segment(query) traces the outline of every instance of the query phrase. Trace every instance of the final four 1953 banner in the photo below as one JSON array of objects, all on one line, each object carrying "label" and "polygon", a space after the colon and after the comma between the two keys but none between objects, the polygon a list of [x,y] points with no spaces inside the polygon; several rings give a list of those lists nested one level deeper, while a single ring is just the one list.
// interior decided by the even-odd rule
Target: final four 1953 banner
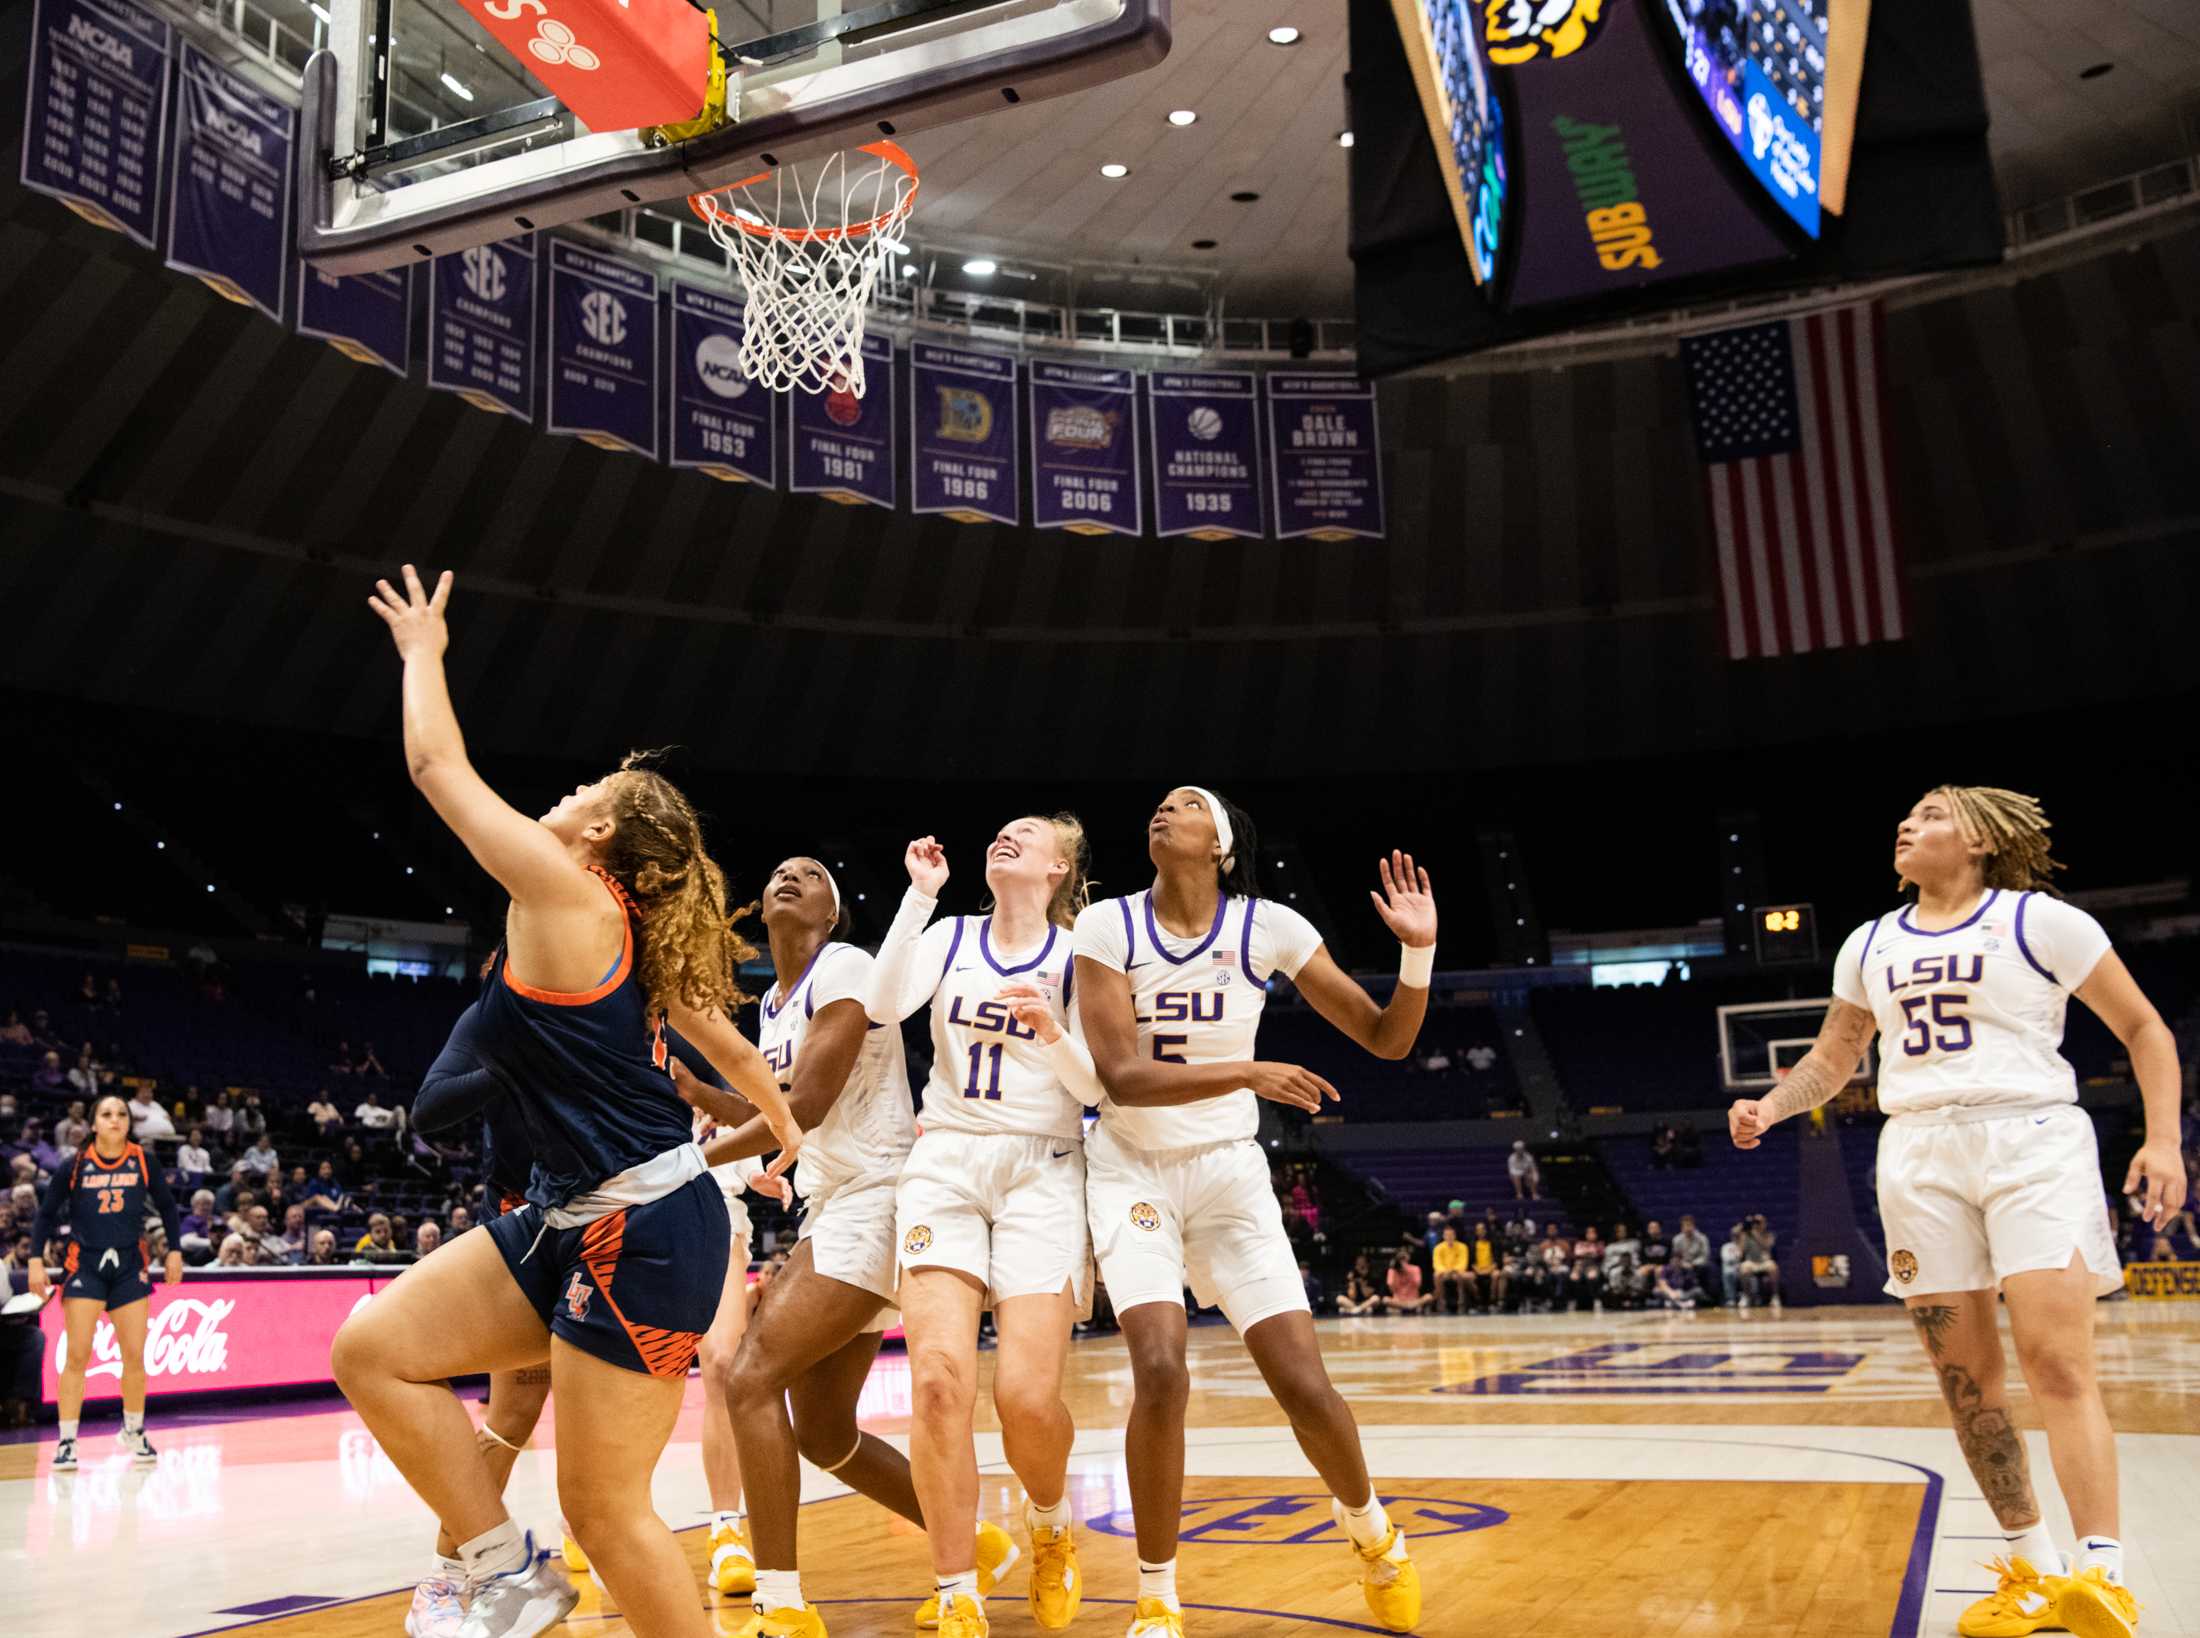
[{"label": "final four 1953 banner", "polygon": [[1263,383],[1267,409],[1275,531],[1280,539],[1303,537],[1329,541],[1382,537],[1385,531],[1376,401],[1373,387],[1346,374],[1268,374]]},{"label": "final four 1953 banner", "polygon": [[917,341],[911,345],[911,391],[912,511],[942,514],[963,522],[995,521],[1013,525],[1021,522],[1021,481],[1016,412],[1017,364],[1011,356]]},{"label": "final four 1953 banner", "polygon": [[668,463],[675,467],[690,467],[726,481],[754,482],[769,486],[774,482],[774,430],[778,407],[773,393],[748,381],[738,361],[743,337],[740,301],[678,281],[671,286],[671,353]]}]

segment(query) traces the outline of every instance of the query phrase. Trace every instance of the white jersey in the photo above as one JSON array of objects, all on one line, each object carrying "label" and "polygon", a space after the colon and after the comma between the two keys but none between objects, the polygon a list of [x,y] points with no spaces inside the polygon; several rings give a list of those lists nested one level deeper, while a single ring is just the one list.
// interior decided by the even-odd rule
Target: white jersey
[{"label": "white jersey", "polygon": [[2025,1109],[2077,1102],[2076,1074],[2060,1053],[2068,996],[2084,983],[2111,944],[2100,924],[2083,910],[2046,894],[1988,890],[1972,913],[1956,926],[1934,933],[1915,926],[1914,907],[1883,916],[1850,934],[1837,959],[1833,986],[1837,999],[1872,1011],[1881,1037],[1878,1098],[1884,1113],[1896,1115],[1963,1108]]},{"label": "white jersey", "polygon": [[[1205,936],[1188,944],[1161,930],[1153,914],[1150,891],[1094,903],[1078,916],[1075,928],[1075,954],[1126,975],[1130,982],[1140,1052],[1164,1061],[1198,1064],[1251,1060],[1269,978],[1277,972],[1294,978],[1323,942],[1306,918],[1275,901],[1223,896]],[[1179,1106],[1129,1108],[1102,1097],[1102,1118],[1116,1141],[1137,1149],[1163,1150],[1249,1139],[1258,1131],[1257,1097],[1249,1088]]]},{"label": "white jersey", "polygon": [[[863,1176],[896,1177],[914,1139],[914,1115],[899,1029],[873,1023],[841,1093],[824,1120],[807,1134],[797,1169],[796,1190],[807,1198]],[[861,1006],[871,986],[873,957],[857,947],[832,941],[822,947],[783,997],[776,984],[761,1004],[758,1044],[783,1089],[791,1088],[808,1021],[816,1012],[839,1000],[854,1000]]]},{"label": "white jersey", "polygon": [[1041,989],[1064,1032],[1071,1031],[1072,939],[1067,930],[1049,925],[1041,942],[1013,951],[994,947],[992,917],[950,917],[926,927],[937,902],[910,888],[876,960],[869,1015],[890,1027],[929,1002],[934,1063],[923,1092],[922,1123],[926,1130],[1016,1134],[1082,1141],[1084,1104],[1066,1086],[1052,1052],[995,997],[1004,986],[1017,982]]}]

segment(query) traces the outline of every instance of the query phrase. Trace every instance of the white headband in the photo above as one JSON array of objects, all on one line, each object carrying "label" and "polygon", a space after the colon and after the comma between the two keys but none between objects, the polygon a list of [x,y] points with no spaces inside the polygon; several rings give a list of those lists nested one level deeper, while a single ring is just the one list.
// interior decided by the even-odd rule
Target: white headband
[{"label": "white headband", "polygon": [[1221,867],[1227,872],[1234,864],[1234,834],[1227,812],[1220,800],[1209,790],[1203,787],[1188,785],[1180,788],[1188,790],[1200,797],[1210,811],[1222,856]]},{"label": "white headband", "polygon": [[822,860],[815,860],[820,870],[824,875],[833,896],[834,912],[836,923],[840,915],[842,902],[840,891],[830,869],[823,864]]}]

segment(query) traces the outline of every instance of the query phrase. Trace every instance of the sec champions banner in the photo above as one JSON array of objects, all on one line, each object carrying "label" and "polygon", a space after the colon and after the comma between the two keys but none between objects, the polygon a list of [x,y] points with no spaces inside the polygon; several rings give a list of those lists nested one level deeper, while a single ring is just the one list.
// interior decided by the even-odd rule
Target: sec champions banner
[{"label": "sec champions banner", "polygon": [[336,276],[301,266],[299,333],[323,339],[355,361],[381,366],[400,376],[406,375],[412,311],[412,269],[407,267],[354,276]]},{"label": "sec champions banner", "polygon": [[658,284],[654,273],[555,239],[549,257],[550,351],[547,427],[552,433],[574,433],[598,447],[656,457]]},{"label": "sec champions banner", "polygon": [[1384,517],[1376,402],[1373,387],[1345,374],[1271,374],[1263,381],[1268,417],[1275,530],[1278,538],[1304,537],[1325,540],[1383,537]]},{"label": "sec champions banner", "polygon": [[1143,532],[1143,497],[1135,412],[1137,381],[1132,371],[1034,360],[1030,374],[1035,526],[1090,535]]},{"label": "sec champions banner", "polygon": [[537,238],[530,234],[491,245],[473,247],[435,260],[430,279],[429,386],[455,392],[478,407],[533,420],[536,373]]}]

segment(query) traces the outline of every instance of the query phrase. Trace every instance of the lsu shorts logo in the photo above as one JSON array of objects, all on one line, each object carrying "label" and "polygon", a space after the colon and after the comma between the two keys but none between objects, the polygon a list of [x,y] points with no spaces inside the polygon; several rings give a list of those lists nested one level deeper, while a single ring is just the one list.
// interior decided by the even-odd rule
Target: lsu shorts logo
[{"label": "lsu shorts logo", "polygon": [[1897,1281],[1904,1284],[1914,1281],[1918,1273],[1917,1257],[1908,1249],[1897,1249],[1890,1256],[1890,1270]]},{"label": "lsu shorts logo", "polygon": [[918,1225],[911,1228],[905,1237],[903,1244],[904,1254],[912,1256],[926,1252],[932,1243],[932,1233],[927,1226]]},{"label": "lsu shorts logo", "polygon": [[1135,1228],[1148,1233],[1155,1232],[1160,1225],[1160,1216],[1156,1208],[1147,1202],[1140,1201],[1133,1204],[1129,1211],[1129,1220]]},{"label": "lsu shorts logo", "polygon": [[581,1273],[577,1269],[572,1275],[565,1297],[565,1304],[571,1317],[577,1321],[586,1319],[593,1289],[585,1282]]}]

